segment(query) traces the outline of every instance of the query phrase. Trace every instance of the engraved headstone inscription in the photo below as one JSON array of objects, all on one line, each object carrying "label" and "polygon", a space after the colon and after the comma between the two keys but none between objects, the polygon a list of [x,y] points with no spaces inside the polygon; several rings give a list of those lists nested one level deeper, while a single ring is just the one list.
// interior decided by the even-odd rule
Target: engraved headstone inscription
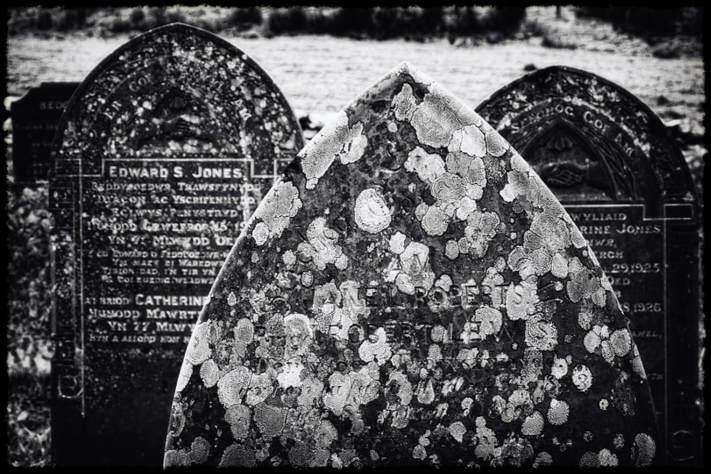
[{"label": "engraved headstone inscription", "polygon": [[549,189],[507,142],[472,109],[405,63],[362,94],[310,141],[259,205],[222,268],[191,337],[177,383],[166,444],[165,465],[307,466],[314,467],[438,465],[442,466],[645,465],[654,460],[656,431],[651,395],[640,356],[615,293],[579,229]]},{"label": "engraved headstone inscription", "polygon": [[531,73],[499,90],[477,108],[478,113],[518,150],[560,200],[590,244],[617,293],[625,313],[632,319],[632,327],[652,389],[662,435],[659,443],[663,462],[675,464],[701,464],[701,450],[699,370],[698,237],[696,200],[690,174],[683,156],[661,121],[647,106],[623,88],[591,73],[567,67],[551,67]]},{"label": "engraved headstone inscription", "polygon": [[13,132],[13,163],[15,182],[22,183],[30,183],[38,181],[46,181],[49,175],[51,146],[62,114],[67,103],[79,84],[75,82],[48,82],[29,90],[27,94],[11,104],[11,120]]},{"label": "engraved headstone inscription", "polygon": [[300,128],[286,100],[264,71],[239,49],[206,31],[175,23],[138,36],[110,55],[84,80],[69,103],[58,132],[50,188],[50,203],[54,218],[55,329],[57,350],[53,362],[53,446],[58,464],[161,464],[167,419],[176,380],[190,332],[217,273],[246,220],[280,172],[303,145]]}]

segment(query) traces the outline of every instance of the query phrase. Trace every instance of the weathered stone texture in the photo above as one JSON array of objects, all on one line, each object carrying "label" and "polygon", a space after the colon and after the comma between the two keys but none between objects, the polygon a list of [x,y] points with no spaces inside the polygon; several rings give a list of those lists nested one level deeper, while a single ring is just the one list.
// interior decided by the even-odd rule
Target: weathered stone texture
[{"label": "weathered stone texture", "polygon": [[165,466],[199,463],[246,466],[483,465],[648,465],[655,456],[654,414],[644,368],[617,299],[585,239],[553,194],[506,141],[466,105],[407,65],[402,65],[357,99],[299,153],[300,158],[265,197],[222,268],[188,347],[175,395],[166,446]]},{"label": "weathered stone texture", "polygon": [[205,31],[175,23],[136,37],[104,60],[80,85],[60,123],[51,172],[50,203],[54,218],[54,264],[57,289],[54,300],[57,350],[52,370],[54,380],[53,433],[54,458],[58,464],[160,464],[165,424],[186,342],[212,282],[246,220],[276,178],[303,145],[300,128],[284,97],[263,70],[233,45]]}]

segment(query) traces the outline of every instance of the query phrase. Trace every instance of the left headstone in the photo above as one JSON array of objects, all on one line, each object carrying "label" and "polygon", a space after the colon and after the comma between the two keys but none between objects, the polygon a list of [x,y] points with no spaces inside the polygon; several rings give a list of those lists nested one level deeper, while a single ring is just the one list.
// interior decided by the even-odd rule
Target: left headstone
[{"label": "left headstone", "polygon": [[159,464],[173,390],[190,332],[218,271],[247,218],[275,178],[303,145],[301,130],[285,98],[263,70],[235,46],[207,32],[186,25],[172,24],[136,37],[105,59],[82,83],[68,105],[57,132],[50,178],[50,204],[54,217],[53,251],[56,286],[54,313],[56,352],[53,362],[53,453],[56,464]]},{"label": "left headstone", "polygon": [[20,99],[11,104],[11,117],[13,132],[13,159],[15,182],[28,183],[47,180],[49,175],[51,146],[59,121],[67,103],[79,84],[75,82],[47,82],[33,88]]}]

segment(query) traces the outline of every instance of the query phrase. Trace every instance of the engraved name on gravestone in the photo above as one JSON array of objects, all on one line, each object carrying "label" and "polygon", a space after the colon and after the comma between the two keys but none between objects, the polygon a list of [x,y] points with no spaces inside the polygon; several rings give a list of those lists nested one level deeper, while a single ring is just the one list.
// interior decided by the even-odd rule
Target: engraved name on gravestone
[{"label": "engraved name on gravestone", "polygon": [[13,102],[11,106],[12,135],[13,143],[13,165],[15,181],[24,183],[47,180],[49,175],[51,146],[62,114],[69,99],[78,86],[77,82],[48,82],[34,88],[18,100]]},{"label": "engraved name on gravestone", "polygon": [[656,430],[651,396],[642,363],[621,306],[591,249],[565,209],[520,155],[471,108],[405,63],[363,93],[315,136],[264,198],[222,268],[191,337],[177,384],[166,446],[165,465],[342,467],[427,465],[434,466],[646,465],[654,461]]},{"label": "engraved name on gravestone", "polygon": [[666,462],[700,464],[701,458],[698,401],[699,366],[698,245],[696,202],[690,173],[682,154],[658,117],[643,103],[623,88],[593,74],[567,67],[550,67],[527,75],[500,89],[478,107],[477,111],[522,154],[561,201],[589,242],[616,291],[626,313],[631,317],[633,332],[643,358],[654,396],[662,437],[660,447],[666,446]]},{"label": "engraved name on gravestone", "polygon": [[263,70],[235,46],[207,32],[185,25],[176,24],[162,27],[135,38],[110,55],[83,82],[68,105],[58,133],[49,193],[55,222],[54,230],[56,294],[54,305],[57,352],[53,362],[54,393],[53,438],[57,463],[160,464],[171,397],[189,334],[218,271],[242,227],[283,166],[289,163],[303,144],[300,128],[285,98]]}]

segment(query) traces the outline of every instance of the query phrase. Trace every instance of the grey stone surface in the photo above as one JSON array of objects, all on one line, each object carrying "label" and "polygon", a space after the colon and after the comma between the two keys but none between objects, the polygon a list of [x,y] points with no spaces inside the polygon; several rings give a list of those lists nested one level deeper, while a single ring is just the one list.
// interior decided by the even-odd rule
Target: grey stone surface
[{"label": "grey stone surface", "polygon": [[450,465],[479,466],[602,465],[646,465],[653,461],[656,450],[655,418],[646,374],[620,303],[586,239],[550,190],[506,140],[468,106],[405,63],[361,95],[313,138],[266,196],[237,241],[214,284],[187,348],[176,388],[166,445],[164,465],[281,466]]},{"label": "grey stone surface", "polygon": [[303,145],[300,128],[286,100],[264,71],[236,47],[210,33],[185,25],[176,24],[159,28],[135,38],[106,58],[81,84],[60,124],[50,184],[51,208],[54,216],[55,328],[57,349],[52,368],[54,381],[53,448],[57,464],[160,464],[166,423],[182,355],[191,330],[216,275],[241,228],[276,177]]}]

